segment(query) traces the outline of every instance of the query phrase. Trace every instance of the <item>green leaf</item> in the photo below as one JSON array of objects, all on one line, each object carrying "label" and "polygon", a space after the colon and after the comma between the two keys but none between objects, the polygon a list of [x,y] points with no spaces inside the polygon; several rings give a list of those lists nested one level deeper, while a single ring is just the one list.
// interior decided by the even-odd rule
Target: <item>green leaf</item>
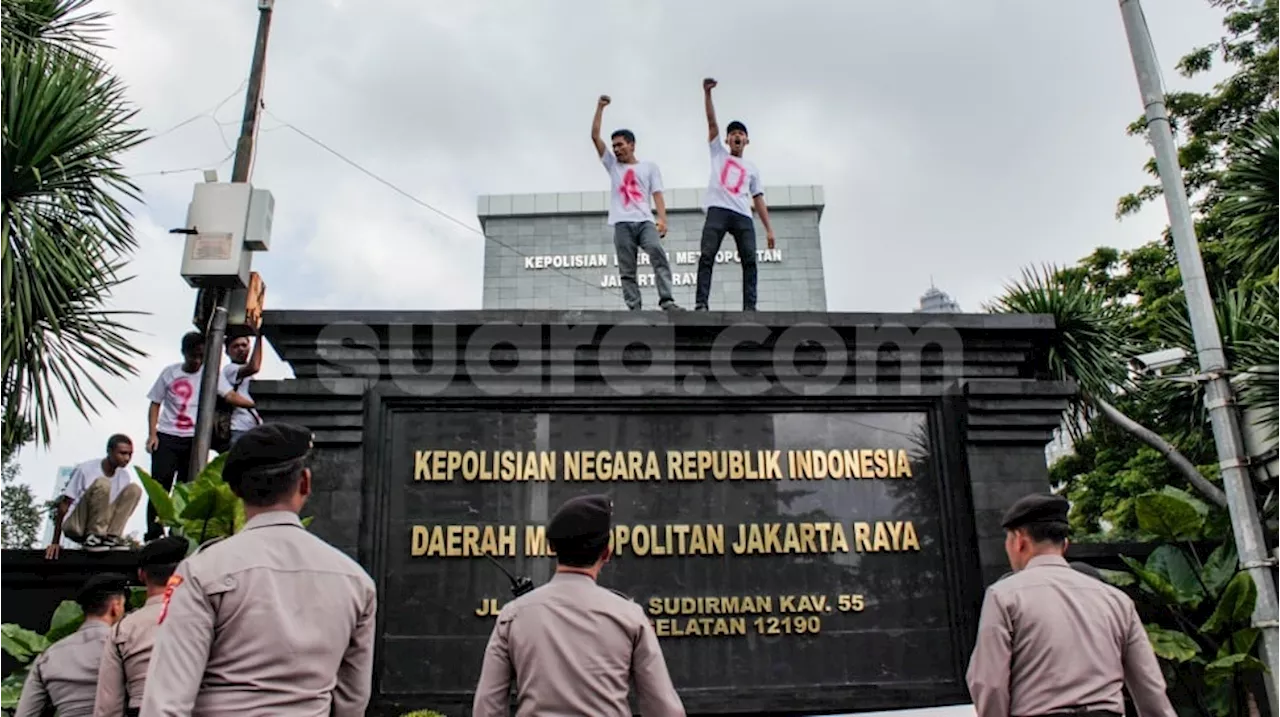
[{"label": "green leaf", "polygon": [[1260,634],[1260,629],[1251,627],[1239,630],[1234,633],[1220,645],[1216,658],[1222,658],[1234,653],[1250,654]]},{"label": "green leaf", "polygon": [[1163,576],[1148,569],[1141,563],[1127,556],[1121,556],[1122,561],[1128,565],[1140,582],[1142,589],[1148,592],[1153,593],[1172,605],[1179,604],[1179,594],[1172,584]]},{"label": "green leaf", "polygon": [[147,592],[145,587],[134,586],[130,588],[130,594],[128,602],[128,610],[132,611],[140,608],[145,605],[147,598]]},{"label": "green leaf", "polygon": [[1250,672],[1266,672],[1266,667],[1261,661],[1249,654],[1236,653],[1216,660],[1208,664],[1205,669],[1206,682],[1211,685],[1219,684],[1230,679],[1235,675]]},{"label": "green leaf", "polygon": [[301,519],[301,523],[304,528],[309,527],[315,516],[308,516]]},{"label": "green leaf", "polygon": [[233,529],[233,533],[239,532],[243,527],[247,519],[244,508],[244,504],[242,500],[237,500],[235,504],[235,512]]},{"label": "green leaf", "polygon": [[1211,635],[1235,628],[1241,625],[1247,625],[1255,606],[1257,594],[1256,586],[1249,574],[1242,572],[1236,574],[1227,585],[1212,615],[1201,628],[1202,632]]},{"label": "green leaf", "polygon": [[1169,486],[1158,492],[1151,492],[1138,496],[1135,502],[1135,513],[1140,529],[1162,539],[1170,541],[1191,540],[1198,538],[1203,530],[1207,507],[1184,491]]},{"label": "green leaf", "polygon": [[45,636],[51,644],[76,631],[81,625],[85,618],[83,610],[79,604],[71,600],[65,600],[60,603],[51,620],[50,627]]},{"label": "green leaf", "polygon": [[1235,573],[1238,563],[1237,553],[1233,542],[1229,541],[1222,544],[1211,553],[1205,563],[1201,575],[1206,587],[1211,595],[1216,597]]},{"label": "green leaf", "polygon": [[0,644],[7,653],[25,663],[48,648],[50,642],[44,636],[11,623],[7,623],[0,626]]},{"label": "green leaf", "polygon": [[176,515],[173,503],[168,493],[160,483],[152,478],[149,474],[140,467],[134,467],[137,473],[150,502],[151,506],[155,509],[159,521],[166,526],[172,526],[176,524]]},{"label": "green leaf", "polygon": [[223,467],[227,458],[227,453],[219,454],[203,468],[195,483],[203,483],[209,485],[213,485],[220,484],[224,482],[222,478]]},{"label": "green leaf", "polygon": [[1098,569],[1105,581],[1114,586],[1119,587],[1125,587],[1134,585],[1137,581],[1133,574],[1127,572],[1105,569]]},{"label": "green leaf", "polygon": [[176,483],[172,491],[172,500],[175,515],[180,515],[185,509],[190,497],[191,483]]},{"label": "green leaf", "polygon": [[1191,637],[1180,631],[1165,629],[1153,624],[1146,624],[1145,628],[1153,650],[1158,657],[1175,662],[1181,663],[1189,661],[1199,655],[1201,649]]},{"label": "green leaf", "polygon": [[15,710],[20,699],[27,673],[26,667],[16,670],[0,682],[0,708],[11,710]]},{"label": "green leaf", "polygon": [[1194,568],[1183,551],[1178,547],[1171,545],[1162,545],[1152,552],[1147,561],[1146,568],[1164,578],[1173,587],[1177,594],[1178,603],[1193,609],[1199,606],[1205,595]]}]

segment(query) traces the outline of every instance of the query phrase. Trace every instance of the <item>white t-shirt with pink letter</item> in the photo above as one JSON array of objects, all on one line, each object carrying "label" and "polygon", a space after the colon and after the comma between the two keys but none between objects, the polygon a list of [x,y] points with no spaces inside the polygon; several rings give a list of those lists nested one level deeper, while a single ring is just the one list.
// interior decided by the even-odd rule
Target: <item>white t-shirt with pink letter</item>
[{"label": "white t-shirt with pink letter", "polygon": [[184,371],[181,364],[174,364],[165,368],[151,388],[147,396],[150,401],[162,405],[157,424],[157,432],[179,437],[190,437],[194,435],[195,421],[199,399],[202,370],[191,373]]},{"label": "white t-shirt with pink letter", "polygon": [[755,165],[741,157],[733,157],[718,137],[710,142],[711,173],[704,201],[705,208],[720,207],[750,217],[752,216],[752,198],[763,193],[759,172]]},{"label": "white t-shirt with pink letter", "polygon": [[653,193],[663,191],[661,172],[655,163],[648,161],[640,161],[633,164],[621,164],[610,150],[602,155],[601,160],[611,179],[610,207],[608,215],[608,225],[613,226],[620,222],[653,222],[653,212],[649,199]]}]

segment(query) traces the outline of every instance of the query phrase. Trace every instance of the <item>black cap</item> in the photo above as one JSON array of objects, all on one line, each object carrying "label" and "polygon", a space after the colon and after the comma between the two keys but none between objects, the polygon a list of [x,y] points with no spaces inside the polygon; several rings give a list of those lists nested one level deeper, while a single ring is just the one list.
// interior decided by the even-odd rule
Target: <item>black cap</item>
[{"label": "black cap", "polygon": [[1070,561],[1069,566],[1081,573],[1089,576],[1101,581],[1106,582],[1102,573],[1095,567],[1087,563],[1080,561]]},{"label": "black cap", "polygon": [[100,603],[107,596],[116,595],[129,596],[129,580],[126,576],[116,573],[101,573],[88,578],[77,594],[74,600],[83,607]]},{"label": "black cap", "polygon": [[1032,523],[1060,523],[1064,525],[1068,525],[1069,502],[1060,496],[1048,494],[1032,494],[1019,499],[1005,514],[1001,526],[1008,531]]},{"label": "black cap", "polygon": [[141,550],[139,554],[139,567],[144,568],[152,566],[173,565],[179,563],[185,558],[189,548],[189,542],[185,537],[173,536],[168,536],[148,542]]},{"label": "black cap", "polygon": [[287,423],[272,423],[258,426],[245,433],[231,448],[223,468],[223,477],[227,483],[234,484],[246,473],[256,469],[276,466],[308,455],[313,443],[313,434],[307,428]]},{"label": "black cap", "polygon": [[741,130],[744,134],[748,134],[747,127],[740,121],[735,120],[730,122],[727,126],[726,131],[726,135],[736,130]]},{"label": "black cap", "polygon": [[613,507],[611,499],[604,495],[586,495],[573,498],[567,501],[560,507],[552,518],[547,530],[547,539],[552,540],[561,540],[606,535],[610,530]]}]

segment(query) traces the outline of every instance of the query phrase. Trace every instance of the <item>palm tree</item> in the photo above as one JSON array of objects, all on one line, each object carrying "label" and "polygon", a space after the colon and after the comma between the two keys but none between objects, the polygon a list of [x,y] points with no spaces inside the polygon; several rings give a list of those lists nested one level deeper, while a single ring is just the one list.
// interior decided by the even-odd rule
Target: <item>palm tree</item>
[{"label": "palm tree", "polygon": [[46,446],[58,415],[60,393],[84,416],[96,411],[94,395],[110,400],[98,377],[122,377],[137,373],[131,362],[144,354],[130,344],[120,313],[104,308],[112,290],[126,280],[119,273],[135,242],[124,201],[138,198],[138,188],[123,175],[119,156],[141,142],[140,131],[126,127],[135,114],[124,99],[124,87],[94,52],[104,13],[81,13],[90,0],[3,0],[3,68],[2,227],[3,292],[0,385],[3,406],[0,445],[8,453],[30,434]]},{"label": "palm tree", "polygon": [[1053,379],[1075,381],[1079,392],[1071,407],[1067,425],[1077,440],[1090,417],[1101,416],[1163,455],[1189,483],[1216,505],[1226,508],[1225,493],[1201,474],[1194,464],[1164,437],[1126,415],[1110,402],[1117,393],[1137,388],[1128,374],[1128,360],[1139,353],[1130,336],[1131,315],[1122,307],[1108,301],[1102,293],[1092,289],[1080,274],[1046,267],[1038,271],[1026,269],[1021,280],[1006,288],[1006,293],[986,308],[995,313],[1049,314],[1055,318],[1057,331],[1045,357],[1046,368]]}]

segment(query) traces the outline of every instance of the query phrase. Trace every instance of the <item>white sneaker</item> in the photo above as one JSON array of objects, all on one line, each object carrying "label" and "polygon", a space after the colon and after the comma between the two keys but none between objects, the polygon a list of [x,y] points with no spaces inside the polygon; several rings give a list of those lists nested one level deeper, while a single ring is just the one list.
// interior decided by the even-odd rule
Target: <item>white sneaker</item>
[{"label": "white sneaker", "polygon": [[82,544],[84,550],[90,552],[105,552],[112,548],[103,537],[96,535],[87,535]]}]

